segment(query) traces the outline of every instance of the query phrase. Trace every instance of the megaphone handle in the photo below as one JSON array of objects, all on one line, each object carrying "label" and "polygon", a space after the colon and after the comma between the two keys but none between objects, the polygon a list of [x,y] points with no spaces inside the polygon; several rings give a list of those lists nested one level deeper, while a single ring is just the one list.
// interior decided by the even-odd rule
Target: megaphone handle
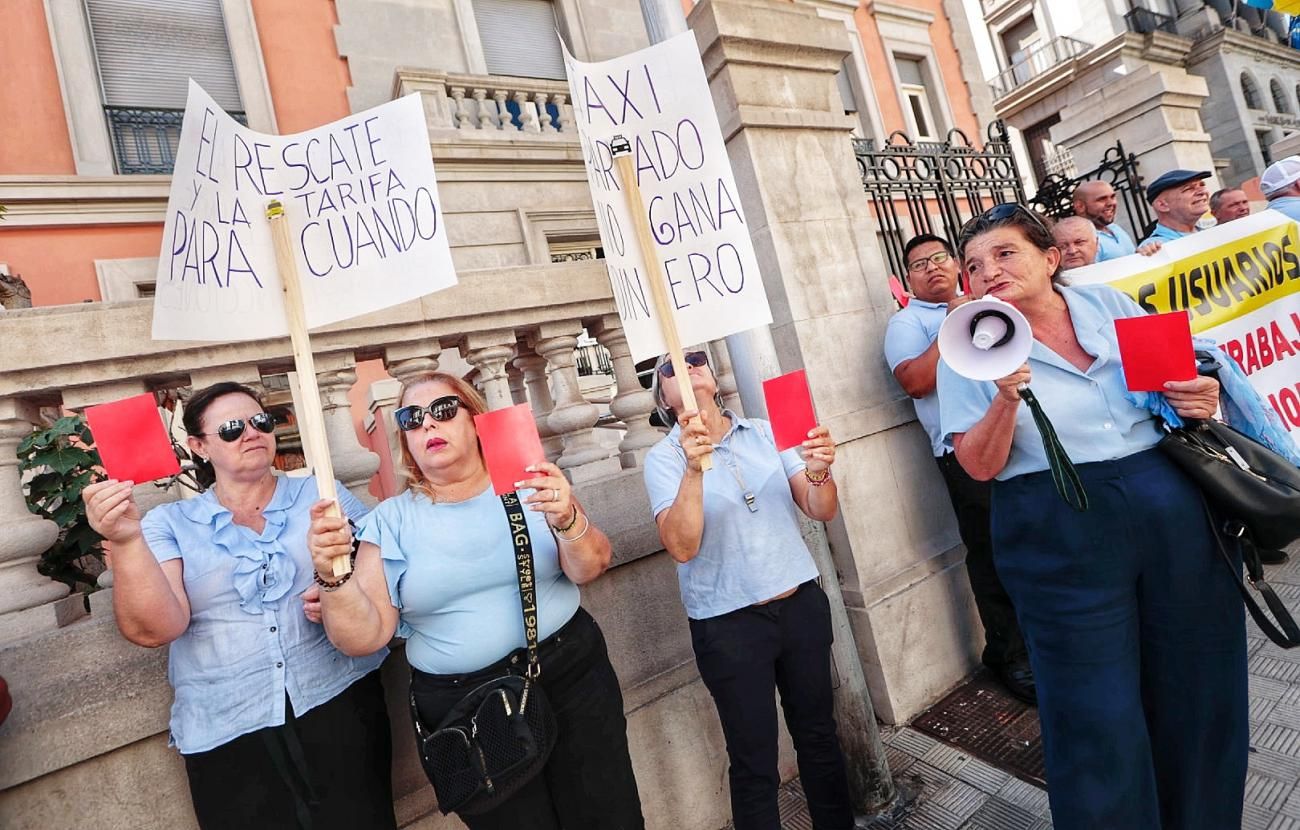
[{"label": "megaphone handle", "polygon": [[1029,408],[1040,434],[1055,488],[1064,501],[1075,510],[1082,512],[1089,508],[1089,500],[1085,489],[1074,465],[1056,433],[1053,426],[1027,384],[1021,384],[1018,388],[1021,398]]}]

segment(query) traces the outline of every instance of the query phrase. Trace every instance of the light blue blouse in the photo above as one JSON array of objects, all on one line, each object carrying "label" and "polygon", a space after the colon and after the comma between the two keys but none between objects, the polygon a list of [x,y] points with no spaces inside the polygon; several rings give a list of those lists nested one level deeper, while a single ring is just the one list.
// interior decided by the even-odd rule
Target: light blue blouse
[{"label": "light blue blouse", "polygon": [[1280,197],[1272,199],[1268,201],[1268,209],[1275,210],[1296,221],[1300,221],[1300,197],[1295,197]]},{"label": "light blue blouse", "polygon": [[[918,357],[926,351],[938,336],[939,329],[947,315],[947,304],[928,302],[913,298],[905,308],[892,315],[888,324],[884,340],[884,349],[886,360],[892,373],[902,362]],[[937,391],[933,391],[928,395],[913,401],[918,420],[930,438],[933,453],[937,458],[946,452],[940,427],[939,405]]]},{"label": "light blue blouse", "polygon": [[1115,259],[1135,253],[1136,247],[1133,241],[1124,228],[1117,223],[1112,223],[1103,230],[1097,228],[1098,249],[1097,262]]},{"label": "light blue blouse", "polygon": [[1144,245],[1153,241],[1168,242],[1190,235],[1189,232],[1184,232],[1173,229],[1158,223],[1154,228],[1150,235],[1143,240],[1141,244]]},{"label": "light blue blouse", "polygon": [[[159,563],[180,558],[192,617],[186,631],[169,646],[168,676],[175,692],[170,724],[170,744],[185,754],[204,752],[254,730],[284,724],[286,691],[297,716],[328,701],[381,664],[388,649],[360,658],[349,658],[332,647],[321,625],[306,620],[300,595],[313,583],[313,567],[306,544],[310,507],[318,498],[315,478],[277,477],[276,490],[263,512],[266,524],[261,535],[233,522],[233,514],[219,503],[211,489],[195,498],[161,505],[149,511],[142,523],[143,537]],[[344,513],[355,521],[366,514],[366,507],[341,485],[336,484]]]},{"label": "light blue blouse", "polygon": [[[714,468],[703,475],[704,527],[698,556],[677,566],[683,604],[690,619],[707,619],[767,600],[818,576],[818,571],[800,532],[798,508],[793,499],[788,479],[807,467],[795,447],[779,454],[768,421],[743,418],[728,410],[733,425],[714,449]],[[686,468],[686,457],[680,442],[680,426],[676,427],[650,450],[644,464],[644,475],[653,515],[657,515],[674,503]],[[743,499],[746,489],[754,493],[756,512],[751,512]]]},{"label": "light blue blouse", "polygon": [[[406,655],[411,666],[431,674],[472,673],[526,645],[512,539],[503,503],[489,486],[483,493],[459,503],[435,503],[411,489],[383,502],[359,524],[359,538],[379,546],[391,602],[401,612],[397,634],[407,640]],[[548,638],[572,618],[579,605],[580,591],[561,570],[557,544],[542,513],[524,509],[532,543],[539,623],[539,639]],[[521,498],[533,491],[521,491]]]},{"label": "light blue blouse", "polygon": [[[1145,312],[1124,293],[1103,284],[1056,288],[1066,301],[1080,346],[1096,359],[1084,373],[1038,341],[1033,343],[1029,359],[1031,374],[1030,387],[1053,426],[1074,464],[1117,459],[1153,447],[1162,437],[1152,413],[1128,401],[1113,320],[1122,317],[1141,317]],[[942,427],[947,445],[952,446],[952,435],[966,432],[984,417],[997,392],[995,383],[975,381],[960,376],[941,359],[938,380]],[[1013,442],[1007,464],[996,477],[999,481],[1049,468],[1040,435],[1027,406],[1018,406]]]}]

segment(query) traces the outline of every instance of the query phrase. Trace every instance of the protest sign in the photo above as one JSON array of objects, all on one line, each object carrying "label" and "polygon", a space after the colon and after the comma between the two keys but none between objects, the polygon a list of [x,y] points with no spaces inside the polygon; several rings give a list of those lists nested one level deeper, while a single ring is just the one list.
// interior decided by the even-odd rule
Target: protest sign
[{"label": "protest sign", "polygon": [[[705,342],[771,322],[771,315],[742,207],[693,33],[687,32],[652,47],[598,64],[577,61],[566,50],[565,59],[581,146],[617,309],[634,359],[641,360],[671,351],[654,304],[649,280],[660,280],[665,286],[681,343]],[[617,170],[612,145],[618,136],[628,141],[642,204],[631,204]],[[633,210],[648,222],[654,250],[640,250]]]},{"label": "protest sign", "polygon": [[121,481],[148,482],[180,473],[179,462],[165,428],[153,394],[146,393],[110,403],[88,407],[84,412],[88,426],[108,477]]},{"label": "protest sign", "polygon": [[781,451],[801,445],[817,422],[805,370],[799,370],[763,381],[762,386],[770,423],[772,428],[777,450]]},{"label": "protest sign", "polygon": [[1284,215],[1268,210],[1166,243],[1154,257],[1133,255],[1066,272],[1065,281],[1074,285],[1108,283],[1126,293],[1148,312],[1188,311],[1192,333],[1210,337],[1243,366],[1257,392],[1275,408],[1290,431],[1300,429],[1300,226]]},{"label": "protest sign", "polygon": [[546,461],[533,413],[528,404],[519,404],[474,416],[475,426],[495,494],[500,495],[517,490],[516,483],[536,476],[526,471],[526,467]]},{"label": "protest sign", "polygon": [[268,200],[281,201],[291,230],[292,251],[302,278],[306,326],[314,328],[411,300],[456,283],[449,250],[422,106],[416,94],[302,133],[277,137],[252,131],[230,117],[191,80],[171,186],[156,281],[153,339],[229,341],[284,336],[288,331],[271,231],[263,216]]},{"label": "protest sign", "polygon": [[1130,391],[1164,392],[1164,382],[1190,380],[1196,377],[1197,371],[1188,314],[1177,311],[1140,317],[1115,319],[1114,323],[1126,385]]}]

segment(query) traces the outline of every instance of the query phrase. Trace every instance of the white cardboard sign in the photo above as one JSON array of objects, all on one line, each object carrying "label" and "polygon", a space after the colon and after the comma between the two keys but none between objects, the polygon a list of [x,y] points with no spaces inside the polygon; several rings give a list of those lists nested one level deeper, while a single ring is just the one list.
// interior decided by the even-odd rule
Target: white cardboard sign
[{"label": "white cardboard sign", "polygon": [[412,300],[456,283],[423,113],[418,96],[411,95],[309,131],[280,137],[255,132],[234,121],[191,79],[168,205],[157,274],[153,324],[153,339],[227,341],[285,336],[288,332],[266,207],[273,198],[283,203],[303,290],[307,327],[314,328]]},{"label": "white cardboard sign", "polygon": [[[633,358],[641,361],[666,351],[646,279],[663,279],[683,344],[709,341],[772,322],[764,286],[693,32],[687,32],[646,49],[601,63],[583,63],[564,52],[578,131],[614,296]],[[632,219],[609,148],[616,136],[623,136],[631,145],[637,176],[661,266],[657,273],[650,274],[638,246]]]}]

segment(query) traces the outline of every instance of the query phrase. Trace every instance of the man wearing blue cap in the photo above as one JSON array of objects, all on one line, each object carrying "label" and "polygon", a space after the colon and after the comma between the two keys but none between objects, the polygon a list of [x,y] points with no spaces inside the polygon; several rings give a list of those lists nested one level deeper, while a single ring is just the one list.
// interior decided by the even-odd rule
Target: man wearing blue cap
[{"label": "man wearing blue cap", "polygon": [[1191,234],[1196,230],[1196,222],[1203,217],[1208,207],[1209,193],[1205,182],[1212,174],[1207,171],[1196,171],[1177,169],[1162,174],[1148,186],[1146,196],[1157,216],[1157,224],[1151,234],[1143,241],[1143,245],[1153,241],[1166,242]]}]

